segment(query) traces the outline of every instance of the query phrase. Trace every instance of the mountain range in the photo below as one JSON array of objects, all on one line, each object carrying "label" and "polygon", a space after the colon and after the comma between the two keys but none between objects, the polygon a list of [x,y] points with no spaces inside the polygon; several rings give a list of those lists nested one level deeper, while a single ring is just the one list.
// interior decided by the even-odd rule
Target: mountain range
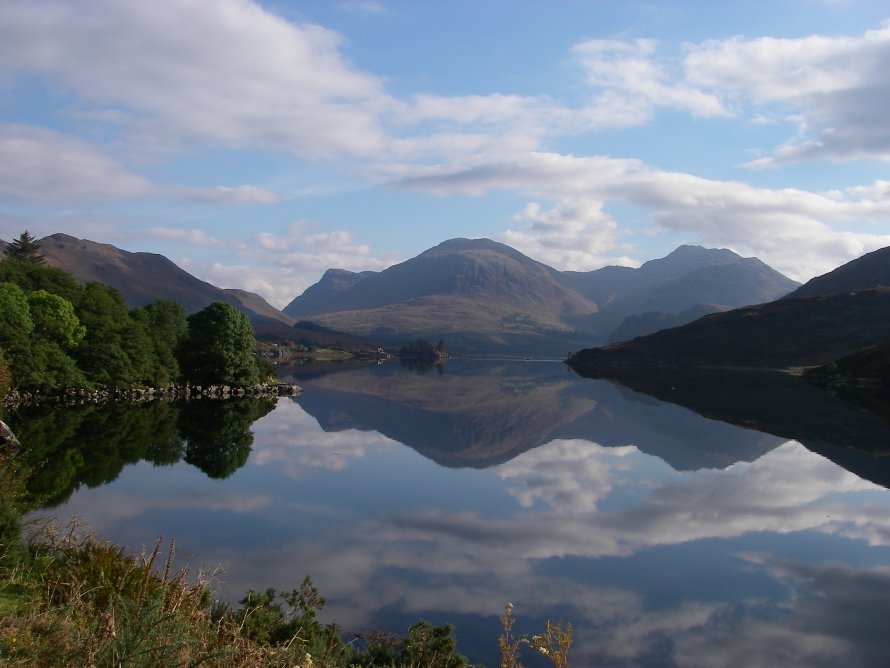
[{"label": "mountain range", "polygon": [[683,245],[663,258],[646,262],[640,268],[608,267],[588,272],[560,272],[505,245],[488,239],[450,239],[416,257],[379,272],[331,269],[280,312],[258,295],[241,290],[221,289],[196,278],[159,254],[130,252],[108,245],[56,233],[39,241],[48,264],[66,270],[81,282],[98,281],[118,289],[132,308],[163,298],[181,303],[190,314],[217,300],[229,302],[247,314],[257,329],[272,338],[290,333],[296,321],[308,321],[336,331],[399,345],[416,337],[444,338],[452,351],[565,356],[566,352],[689,322],[703,315],[772,300],[791,292],[798,285],[755,258],[743,258],[728,250]]},{"label": "mountain range", "polygon": [[640,268],[610,267],[588,272],[561,272],[534,260],[501,243],[485,239],[452,239],[383,271],[355,273],[333,269],[284,308],[284,313],[295,318],[308,319],[336,329],[382,338],[398,336],[445,337],[451,348],[472,352],[489,351],[542,354],[563,354],[565,350],[606,341],[630,317],[648,314],[645,322],[635,324],[635,334],[659,328],[660,320],[669,319],[676,325],[707,313],[778,298],[799,285],[754,258],[743,258],[730,251],[682,246],[664,258],[644,263]]},{"label": "mountain range", "polygon": [[772,302],[709,315],[685,325],[599,348],[585,349],[571,356],[569,364],[574,368],[597,376],[597,369],[641,366],[773,368],[808,367],[833,364],[842,359],[846,369],[860,368],[883,369],[886,377],[886,342],[890,341],[890,286],[890,247],[865,255],[807,283],[783,298]]}]

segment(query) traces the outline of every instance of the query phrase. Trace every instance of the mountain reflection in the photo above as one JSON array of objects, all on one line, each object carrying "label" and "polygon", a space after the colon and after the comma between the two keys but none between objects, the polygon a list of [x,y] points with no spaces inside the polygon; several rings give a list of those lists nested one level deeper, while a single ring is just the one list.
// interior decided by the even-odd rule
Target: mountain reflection
[{"label": "mountain reflection", "polygon": [[287,376],[289,380],[302,384],[308,390],[296,400],[328,433],[354,429],[375,431],[410,447],[442,466],[484,468],[504,462],[522,453],[556,439],[583,438],[613,447],[632,443],[642,451],[657,455],[678,470],[726,467],[737,461],[752,461],[786,440],[703,418],[693,412],[608,383],[584,381],[559,363],[528,363],[451,360],[443,374],[409,374],[395,366],[370,366],[337,373]]},{"label": "mountain reflection", "polygon": [[852,391],[826,390],[815,386],[798,377],[776,372],[731,372],[712,370],[663,370],[625,368],[604,370],[602,377],[660,400],[688,408],[701,416],[795,440],[862,477],[890,488],[890,407],[890,396],[884,391],[864,390]]},{"label": "mountain reflection", "polygon": [[[298,398],[231,412],[212,404],[187,418],[173,405],[138,405],[137,416],[102,419],[110,429],[117,420],[119,453],[113,464],[90,463],[89,447],[64,446],[71,433],[101,439],[98,416],[69,424],[58,418],[42,418],[62,430],[40,455],[84,485],[63,506],[44,513],[83,518],[102,535],[137,549],[162,535],[174,537],[194,567],[225,568],[216,590],[228,600],[237,600],[247,588],[291,589],[308,573],[328,601],[322,615],[345,631],[403,631],[418,619],[455,623],[460,649],[474,661],[497,666],[498,616],[507,601],[514,603],[518,633],[539,632],[547,618],[573,623],[572,665],[647,666],[880,666],[890,649],[883,623],[890,610],[890,492],[782,435],[793,433],[824,444],[863,436],[870,427],[826,424],[856,406],[832,407],[838,399],[785,385],[785,403],[762,387],[740,388],[738,406],[704,381],[698,388],[715,396],[687,409],[609,382],[580,378],[559,364],[450,361],[442,375],[384,366],[294,378],[306,389]],[[156,411],[159,425],[135,444],[124,441],[125,425]],[[789,406],[808,404],[817,412],[809,426],[795,427]],[[665,389],[692,404],[693,387],[681,380]],[[138,455],[152,463],[121,468],[120,462]],[[85,487],[110,475],[119,478],[94,490]],[[735,409],[737,426],[710,418],[728,416]],[[194,467],[212,474],[236,473],[220,482]],[[214,433],[208,424],[225,422],[230,427]],[[776,407],[758,407],[757,392]],[[779,437],[756,431],[769,426]]]}]

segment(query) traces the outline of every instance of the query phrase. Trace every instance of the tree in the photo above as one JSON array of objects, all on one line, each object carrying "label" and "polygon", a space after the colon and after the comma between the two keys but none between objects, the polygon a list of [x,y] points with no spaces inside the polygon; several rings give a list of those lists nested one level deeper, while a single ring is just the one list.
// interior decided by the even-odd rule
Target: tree
[{"label": "tree", "polygon": [[33,323],[33,336],[53,341],[64,349],[69,349],[77,346],[86,334],[86,329],[80,322],[75,312],[74,306],[68,300],[44,290],[38,290],[27,295],[31,319]]},{"label": "tree", "polygon": [[28,369],[20,380],[27,385],[43,385],[47,386],[80,385],[84,384],[84,378],[68,351],[75,349],[84,337],[86,330],[77,317],[74,307],[68,300],[43,290],[38,290],[28,295],[28,301],[33,328],[31,340],[31,350],[27,365]]},{"label": "tree", "polygon": [[180,368],[175,355],[175,351],[187,332],[187,319],[185,309],[179,304],[171,301],[161,300],[132,311],[131,315],[135,321],[144,323],[153,349],[153,355],[149,372],[149,381],[155,385],[165,385],[176,380],[180,375]]},{"label": "tree", "polygon": [[258,383],[260,379],[254,351],[256,343],[250,323],[245,315],[226,302],[217,301],[188,318],[188,332],[178,350],[178,358],[184,377],[193,383],[201,385],[221,385],[244,386]]},{"label": "tree", "polygon": [[44,264],[45,260],[44,256],[39,254],[40,245],[36,240],[28,231],[24,231],[18,239],[11,241],[4,250],[4,254],[13,260],[27,264],[36,265],[40,265]]},{"label": "tree", "polygon": [[30,337],[33,327],[28,300],[23,290],[17,284],[6,282],[0,284],[0,349],[10,362],[15,370],[20,362],[30,353]]},{"label": "tree", "polygon": [[89,283],[85,287],[77,309],[78,316],[88,330],[82,345],[77,349],[77,358],[81,368],[90,380],[103,385],[126,386],[140,383],[139,370],[135,368],[128,349],[136,344],[145,344],[144,336],[132,344],[127,337],[131,332],[131,317],[122,296],[118,291],[98,283]]},{"label": "tree", "polygon": [[65,298],[74,304],[79,303],[84,288],[68,273],[58,268],[35,264],[23,263],[7,257],[0,264],[0,282],[13,282],[26,292],[42,289]]}]

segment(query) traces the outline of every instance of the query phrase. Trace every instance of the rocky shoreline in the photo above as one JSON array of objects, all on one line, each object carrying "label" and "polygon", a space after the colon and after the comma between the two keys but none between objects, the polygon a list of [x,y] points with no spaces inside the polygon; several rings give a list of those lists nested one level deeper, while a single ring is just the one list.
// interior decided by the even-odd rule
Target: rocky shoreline
[{"label": "rocky shoreline", "polygon": [[283,383],[268,383],[242,387],[234,387],[223,385],[202,386],[186,384],[173,384],[160,388],[103,388],[91,389],[71,387],[66,388],[40,389],[29,391],[11,390],[7,396],[3,406],[6,410],[22,406],[48,403],[62,405],[70,405],[127,401],[226,399],[245,397],[286,397],[299,395],[303,390],[298,385]]}]

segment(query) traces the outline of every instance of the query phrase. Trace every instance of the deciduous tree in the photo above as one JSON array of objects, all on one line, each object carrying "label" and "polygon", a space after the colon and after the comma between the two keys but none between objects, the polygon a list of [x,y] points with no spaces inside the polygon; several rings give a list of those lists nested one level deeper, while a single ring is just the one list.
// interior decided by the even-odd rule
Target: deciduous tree
[{"label": "deciduous tree", "polygon": [[184,377],[193,383],[203,385],[219,384],[237,386],[251,385],[261,381],[254,353],[256,343],[250,323],[245,315],[226,302],[217,301],[188,318],[188,333],[179,348],[178,358]]}]

